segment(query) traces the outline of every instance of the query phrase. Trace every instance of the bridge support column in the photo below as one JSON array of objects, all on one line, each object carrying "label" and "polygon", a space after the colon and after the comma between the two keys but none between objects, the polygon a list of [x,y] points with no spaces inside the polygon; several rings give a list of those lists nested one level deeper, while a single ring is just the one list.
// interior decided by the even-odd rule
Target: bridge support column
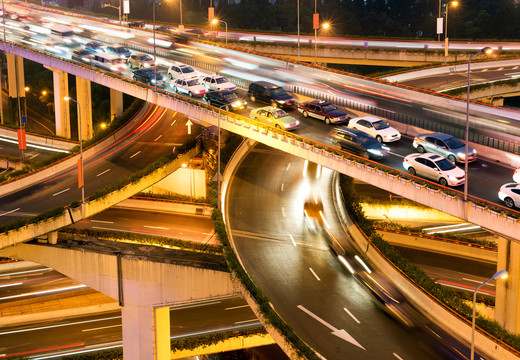
[{"label": "bridge support column", "polygon": [[520,244],[500,237],[498,244],[498,255],[497,270],[507,270],[509,274],[508,279],[496,281],[496,287],[495,314],[495,320],[508,331],[515,333],[520,333]]},{"label": "bridge support column", "polygon": [[125,360],[138,360],[143,359],[166,360],[170,360],[170,314],[169,307],[163,307],[141,306],[130,304],[125,304],[122,308],[123,346],[123,354]]},{"label": "bridge support column", "polygon": [[111,113],[111,120],[113,120],[117,117],[122,115],[124,110],[123,107],[123,93],[117,90],[111,88],[110,91]]},{"label": "bridge support column", "polygon": [[81,120],[81,126],[82,140],[90,140],[93,136],[92,114],[91,91],[91,82],[83,78],[76,76],[76,83],[77,101],[81,104],[78,108],[78,116]]},{"label": "bridge support column", "polygon": [[[23,58],[6,52],[7,61],[8,79],[8,87],[9,91],[8,106],[10,116],[9,121],[12,124],[18,124],[20,120],[19,117],[19,109],[20,111],[20,116],[24,116],[26,108],[25,89],[24,73]],[[20,100],[20,105],[18,105],[18,96]]]},{"label": "bridge support column", "polygon": [[56,69],[52,69],[53,73],[54,94],[55,108],[56,135],[64,137],[68,139],[71,137],[70,119],[69,106],[69,102],[64,100],[64,97],[69,95],[68,88],[68,73]]}]

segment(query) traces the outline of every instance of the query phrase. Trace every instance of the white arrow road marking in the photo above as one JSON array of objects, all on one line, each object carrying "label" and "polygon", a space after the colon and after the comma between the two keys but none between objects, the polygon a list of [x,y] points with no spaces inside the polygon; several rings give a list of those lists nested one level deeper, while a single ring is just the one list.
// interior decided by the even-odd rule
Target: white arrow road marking
[{"label": "white arrow road marking", "polygon": [[297,307],[322,324],[332,330],[332,334],[364,350],[367,350],[362,346],[349,334],[344,330],[342,329],[336,329],[336,328],[319,317],[301,305],[298,305]]},{"label": "white arrow road marking", "polygon": [[186,124],[187,128],[188,126],[188,134],[191,134],[191,126],[194,124],[191,122],[192,121],[188,119],[187,123]]}]

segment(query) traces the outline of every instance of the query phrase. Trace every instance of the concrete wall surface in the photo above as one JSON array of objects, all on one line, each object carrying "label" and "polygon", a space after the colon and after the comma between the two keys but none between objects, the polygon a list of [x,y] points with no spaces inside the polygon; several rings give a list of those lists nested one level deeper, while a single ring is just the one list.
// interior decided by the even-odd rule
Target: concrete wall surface
[{"label": "concrete wall surface", "polygon": [[[28,145],[33,144],[44,146],[55,149],[67,151],[79,144],[78,141],[63,139],[55,137],[46,136],[35,134],[30,133],[26,133],[26,141]],[[6,128],[4,127],[0,127],[0,136],[2,136],[14,140],[18,141],[17,133],[17,129]]]}]

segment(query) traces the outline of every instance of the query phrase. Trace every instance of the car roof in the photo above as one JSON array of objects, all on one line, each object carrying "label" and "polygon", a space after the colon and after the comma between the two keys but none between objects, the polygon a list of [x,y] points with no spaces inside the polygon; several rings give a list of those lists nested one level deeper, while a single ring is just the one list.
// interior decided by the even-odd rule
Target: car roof
[{"label": "car roof", "polygon": [[260,86],[267,87],[265,88],[271,89],[281,87],[277,85],[266,81],[257,81],[252,83],[252,84],[256,84]]},{"label": "car roof", "polygon": [[381,121],[382,119],[379,118],[374,116],[362,116],[364,117],[360,117],[356,118],[350,120],[352,121],[365,120],[371,122]]},{"label": "car roof", "polygon": [[444,140],[450,138],[454,137],[453,136],[445,133],[432,133],[428,134],[429,133],[425,134],[421,134],[417,136],[425,136],[423,137],[429,136],[434,137],[438,139]]},{"label": "car roof", "polygon": [[428,158],[428,159],[437,161],[438,160],[444,159],[444,157],[438,154],[430,153],[423,153],[416,157]]},{"label": "car roof", "polygon": [[309,101],[310,104],[315,104],[324,105],[329,104],[331,103],[323,100],[316,99],[316,100]]},{"label": "car roof", "polygon": [[131,55],[138,56],[149,55],[145,53],[135,53]]},{"label": "car roof", "polygon": [[344,126],[340,126],[342,127],[336,127],[335,130],[338,131],[350,133],[359,137],[374,138],[362,131],[355,129],[348,128]]}]

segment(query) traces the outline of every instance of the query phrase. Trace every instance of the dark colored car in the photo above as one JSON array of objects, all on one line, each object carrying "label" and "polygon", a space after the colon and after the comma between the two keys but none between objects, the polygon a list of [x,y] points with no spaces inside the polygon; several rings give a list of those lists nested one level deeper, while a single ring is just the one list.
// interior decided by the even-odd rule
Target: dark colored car
[{"label": "dark colored car", "polygon": [[144,28],[145,26],[145,22],[143,21],[131,21],[133,22],[129,22],[128,25],[129,27]]},{"label": "dark colored car", "polygon": [[339,109],[335,106],[328,102],[320,100],[313,100],[311,101],[305,102],[298,105],[298,111],[302,113],[305,118],[309,117],[309,116],[317,119],[322,120],[327,124],[331,123],[336,124],[343,123],[348,121],[350,117],[346,113]]},{"label": "dark colored car", "polygon": [[339,145],[341,149],[345,149],[351,152],[367,159],[369,158],[378,160],[387,157],[389,154],[389,147],[381,143],[371,136],[359,130],[352,129],[345,127],[338,127],[333,129],[331,136],[333,137],[333,141]]},{"label": "dark colored car", "polygon": [[106,47],[106,52],[120,57],[126,59],[130,57],[132,53],[125,46],[121,45],[111,45]]},{"label": "dark colored car", "polygon": [[157,83],[155,84],[160,87],[165,86],[164,77],[157,71],[156,75],[153,75],[157,68],[143,68],[137,69],[132,71],[132,79],[149,85],[154,85],[156,79]]},{"label": "dark colored car", "polygon": [[71,52],[71,59],[73,60],[80,61],[86,63],[90,63],[93,56],[93,53],[88,50],[84,49],[76,49]]},{"label": "dark colored car", "polygon": [[156,31],[159,32],[167,34],[176,34],[177,32],[175,28],[171,26],[167,25],[163,25],[155,28]]},{"label": "dark colored car", "polygon": [[207,92],[204,96],[204,100],[210,105],[217,107],[222,108],[227,111],[238,111],[246,109],[247,102],[238,98],[238,97],[234,92],[226,90],[222,90],[218,91],[213,91]]},{"label": "dark colored car", "polygon": [[93,41],[86,43],[84,46],[85,49],[94,53],[104,52],[106,51],[106,47],[103,43],[96,41]]},{"label": "dark colored car", "polygon": [[269,104],[275,107],[290,107],[294,105],[295,101],[293,97],[289,94],[281,87],[275,84],[264,81],[258,81],[250,84],[248,92],[248,95],[251,101],[254,102],[258,101]]}]

